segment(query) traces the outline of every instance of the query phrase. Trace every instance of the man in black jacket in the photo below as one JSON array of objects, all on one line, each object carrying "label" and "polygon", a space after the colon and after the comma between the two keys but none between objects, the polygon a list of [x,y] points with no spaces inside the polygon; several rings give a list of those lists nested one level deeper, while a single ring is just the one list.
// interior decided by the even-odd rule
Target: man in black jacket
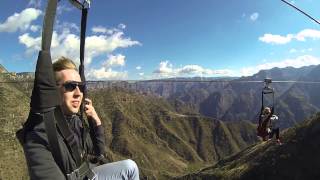
[{"label": "man in black jacket", "polygon": [[[77,114],[80,108],[83,96],[83,93],[85,86],[81,79],[76,67],[74,63],[69,59],[63,57],[56,61],[53,65],[57,84],[60,89],[62,100],[61,108],[70,129],[74,137],[75,142],[79,148],[79,151],[82,157],[87,157],[88,162],[90,157],[96,157],[95,160],[104,162],[105,147],[103,126],[101,125],[101,121],[94,108],[90,99],[85,99],[85,113],[92,126],[90,129],[90,135],[87,133],[81,120]],[[41,120],[40,114],[30,112],[29,118],[36,124],[25,132],[24,143],[24,149],[28,167],[30,178],[38,180],[41,179],[66,179],[66,174],[71,172],[78,167],[61,133],[58,133],[58,143],[60,147],[62,156],[62,163],[67,172],[62,172],[58,164],[55,160],[53,156],[46,132],[45,124]],[[135,162],[130,159],[126,160],[110,163],[97,166],[90,164],[92,171],[97,175],[97,179],[130,179],[135,180],[139,179],[139,171]]]}]

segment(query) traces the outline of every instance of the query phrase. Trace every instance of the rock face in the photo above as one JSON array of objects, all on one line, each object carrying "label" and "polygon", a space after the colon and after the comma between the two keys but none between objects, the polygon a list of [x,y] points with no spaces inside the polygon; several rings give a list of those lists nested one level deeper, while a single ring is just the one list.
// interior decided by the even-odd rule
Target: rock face
[{"label": "rock face", "polygon": [[175,179],[241,179],[247,180],[258,179],[319,179],[320,177],[320,155],[315,152],[320,152],[320,114],[317,114],[309,120],[302,123],[301,124],[289,129],[282,134],[283,145],[279,145],[272,141],[254,144],[237,154],[226,159],[222,160],[215,165],[203,169],[196,173],[183,176]]},{"label": "rock face", "polygon": [[8,72],[5,68],[5,67],[0,64],[0,73],[8,73]]}]

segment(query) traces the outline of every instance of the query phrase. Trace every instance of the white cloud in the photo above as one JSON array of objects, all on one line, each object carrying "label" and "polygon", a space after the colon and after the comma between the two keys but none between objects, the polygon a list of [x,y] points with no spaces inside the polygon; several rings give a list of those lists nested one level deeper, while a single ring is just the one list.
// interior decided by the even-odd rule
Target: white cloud
[{"label": "white cloud", "polygon": [[141,66],[137,66],[136,68],[137,70],[141,70],[143,68]]},{"label": "white cloud", "polygon": [[[140,45],[140,42],[131,40],[131,38],[125,37],[123,32],[119,31],[109,35],[90,35],[86,37],[86,42],[85,63],[86,65],[90,64],[95,57],[108,54],[119,48],[125,48],[130,47],[136,45]],[[79,61],[79,55],[80,39],[78,34],[76,35],[72,29],[77,28],[75,24],[67,24],[63,23],[66,25],[62,25],[62,32],[59,33],[56,31],[53,32],[51,48],[52,59],[55,59],[61,56],[65,56]],[[19,42],[27,47],[26,53],[36,52],[40,49],[41,45],[41,36],[37,37],[31,37],[27,32],[19,37]]]},{"label": "white cloud", "polygon": [[159,77],[166,77],[185,76],[206,76],[223,75],[227,76],[232,74],[232,71],[227,69],[217,70],[207,69],[202,67],[198,65],[186,65],[180,68],[173,68],[173,65],[168,61],[162,61],[161,63],[160,61],[159,68],[153,71],[154,74]]},{"label": "white cloud", "polygon": [[126,25],[121,23],[118,25],[118,28],[123,29],[127,28],[126,27]]},{"label": "white cloud", "polygon": [[268,34],[264,34],[263,37],[259,37],[259,40],[266,43],[277,44],[285,44],[291,41],[293,37],[291,34],[290,34],[286,36],[276,35]]},{"label": "white cloud", "polygon": [[27,33],[24,34],[20,36],[19,37],[19,43],[23,44],[27,47],[26,54],[29,55],[30,55],[36,51],[39,51],[41,48],[41,37],[34,38],[32,37]]},{"label": "white cloud", "polygon": [[254,74],[260,71],[261,70],[271,69],[275,67],[281,68],[290,67],[300,68],[300,67],[312,65],[316,65],[320,64],[320,58],[309,55],[304,55],[302,56],[297,57],[294,59],[286,59],[281,61],[275,62],[271,62],[262,64],[252,67],[246,67],[241,69],[241,71],[240,71],[242,76],[249,76]]},{"label": "white cloud", "polygon": [[139,76],[143,76],[145,74],[143,73],[139,73]]},{"label": "white cloud", "polygon": [[118,55],[108,55],[108,58],[104,64],[107,67],[124,66],[125,64],[125,56],[120,54],[116,54]]},{"label": "white cloud", "polygon": [[113,34],[117,32],[122,32],[124,28],[125,30],[126,26],[125,24],[119,24],[117,28],[109,28],[111,29],[101,26],[95,26],[91,28],[93,29],[91,29],[93,33],[100,34],[98,33],[105,34]]},{"label": "white cloud", "polygon": [[319,39],[320,37],[320,31],[318,30],[309,29],[305,29],[301,31],[294,37],[299,41],[304,41],[307,39],[305,38]]},{"label": "white cloud", "polygon": [[250,15],[250,20],[252,21],[256,21],[258,18],[259,17],[259,13],[256,12]]},{"label": "white cloud", "polygon": [[32,25],[31,24],[30,29],[32,32],[36,32],[40,30],[42,28],[40,26],[36,25]]},{"label": "white cloud", "polygon": [[93,33],[107,33],[108,29],[107,31],[107,28],[100,26],[93,26],[95,27],[91,27],[93,28],[91,29]]},{"label": "white cloud", "polygon": [[265,34],[261,37],[259,37],[259,40],[266,43],[277,44],[286,44],[290,42],[294,39],[298,41],[306,41],[307,38],[314,39],[312,40],[320,39],[320,31],[311,29],[305,29],[295,34],[288,34],[285,36],[269,34]]},{"label": "white cloud", "polygon": [[122,72],[114,71],[110,68],[101,67],[100,69],[93,69],[89,70],[88,74],[86,75],[88,79],[95,80],[122,80],[127,78],[128,77],[128,73],[126,72]]},{"label": "white cloud", "polygon": [[24,31],[30,28],[31,22],[37,19],[42,13],[42,11],[38,9],[32,8],[28,8],[26,9],[25,9],[19,13],[14,13],[12,16],[8,17],[4,23],[0,23],[0,32],[16,32],[17,30]]}]

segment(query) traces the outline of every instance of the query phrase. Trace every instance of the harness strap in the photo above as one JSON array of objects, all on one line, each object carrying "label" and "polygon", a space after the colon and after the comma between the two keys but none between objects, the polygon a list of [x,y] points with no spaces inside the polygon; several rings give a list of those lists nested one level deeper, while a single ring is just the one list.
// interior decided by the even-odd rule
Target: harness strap
[{"label": "harness strap", "polygon": [[58,165],[61,171],[64,172],[65,172],[64,164],[63,164],[61,151],[58,140],[57,132],[56,126],[55,118],[54,117],[53,110],[50,111],[40,115],[42,118],[45,124],[45,128],[49,143],[51,151],[52,154],[55,161]]},{"label": "harness strap", "polygon": [[[85,74],[84,73],[84,62],[85,44],[86,30],[87,16],[88,10],[89,9],[85,8],[83,10],[82,8],[81,24],[80,41],[80,59],[79,72],[81,79],[82,82],[86,82]],[[84,120],[83,116],[84,108],[85,110],[84,104],[85,106],[85,99],[87,96],[87,91],[86,88],[83,92],[83,98],[80,110],[80,116],[81,120]]]},{"label": "harness strap", "polygon": [[68,126],[65,118],[59,105],[55,110],[54,112],[54,116],[57,123],[57,125],[63,137],[67,142],[66,144],[71,152],[71,154],[76,163],[77,166],[79,167],[81,164],[83,155],[79,152],[80,148],[76,142],[75,138]]}]

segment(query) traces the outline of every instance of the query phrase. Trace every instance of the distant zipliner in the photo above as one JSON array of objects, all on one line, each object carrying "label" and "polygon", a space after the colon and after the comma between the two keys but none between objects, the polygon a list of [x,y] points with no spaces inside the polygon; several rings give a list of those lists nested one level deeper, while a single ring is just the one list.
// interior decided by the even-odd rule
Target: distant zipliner
[{"label": "distant zipliner", "polygon": [[[259,116],[259,120],[257,130],[257,135],[262,138],[263,141],[271,140],[272,139],[274,134],[276,134],[276,139],[278,144],[281,145],[279,134],[280,133],[279,126],[278,124],[279,120],[278,116],[274,114],[274,93],[275,95],[274,89],[269,85],[273,82],[271,78],[266,78],[264,81],[265,85],[262,91],[262,103],[260,112]],[[265,102],[265,96],[267,95],[271,95],[272,97],[272,101],[270,107],[267,106]]]},{"label": "distant zipliner", "polygon": [[[265,85],[262,91],[261,98],[262,98],[261,111],[260,109],[259,120],[257,130],[257,135],[263,139],[264,141],[267,140],[268,134],[268,128],[269,120],[273,114],[274,112],[274,89],[269,85],[272,83],[272,79],[270,78],[266,78],[264,81]],[[265,102],[265,96],[268,95],[272,95],[272,100],[271,107],[266,106]]]}]

